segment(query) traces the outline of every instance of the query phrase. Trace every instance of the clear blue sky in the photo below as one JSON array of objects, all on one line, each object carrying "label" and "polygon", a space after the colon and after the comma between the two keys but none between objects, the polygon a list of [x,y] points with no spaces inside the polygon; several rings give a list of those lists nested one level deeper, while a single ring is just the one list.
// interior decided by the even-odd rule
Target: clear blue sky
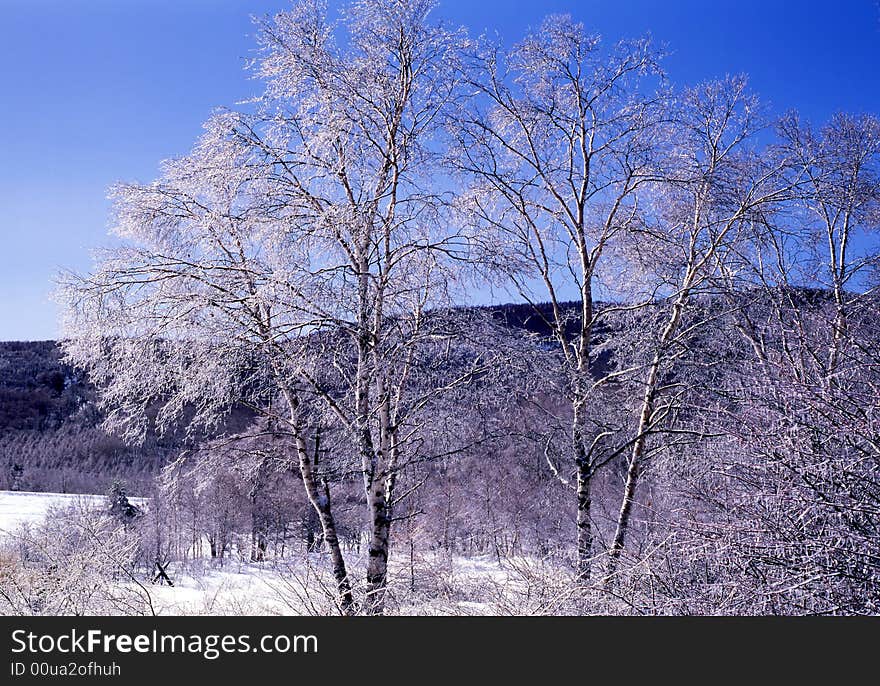
[{"label": "clear blue sky", "polygon": [[[186,153],[211,110],[258,92],[258,84],[248,79],[241,67],[253,48],[251,16],[286,8],[286,0],[0,0],[0,336],[0,340],[52,338],[57,334],[57,313],[48,296],[58,268],[88,269],[91,249],[107,242],[107,187],[116,180],[151,181],[161,159]],[[877,0],[544,0],[440,0],[440,14],[477,32],[496,32],[511,42],[550,12],[569,12],[611,41],[649,31],[674,52],[665,64],[674,82],[690,83],[730,73],[748,72],[753,86],[777,112],[795,108],[817,123],[839,110],[880,112],[880,5]]]}]

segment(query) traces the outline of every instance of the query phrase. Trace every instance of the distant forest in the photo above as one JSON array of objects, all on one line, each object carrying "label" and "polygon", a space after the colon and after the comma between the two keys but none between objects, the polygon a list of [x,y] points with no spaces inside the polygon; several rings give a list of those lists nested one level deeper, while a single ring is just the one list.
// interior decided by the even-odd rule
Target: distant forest
[{"label": "distant forest", "polygon": [[[154,487],[153,479],[167,462],[194,442],[179,434],[158,436],[151,431],[143,445],[132,446],[101,428],[104,416],[99,408],[96,390],[84,373],[63,362],[61,349],[55,341],[0,341],[0,490],[76,493],[105,493],[116,480],[127,483],[129,494],[149,494]],[[545,323],[527,304],[484,308],[509,326],[545,336],[551,335]],[[229,426],[241,428],[253,418],[249,412],[241,410],[229,420]],[[576,303],[564,303],[565,307],[574,310]],[[201,435],[201,441],[212,437]]]},{"label": "distant forest", "polygon": [[146,490],[167,455],[177,447],[173,441],[151,441],[135,450],[101,429],[102,416],[96,405],[95,390],[81,374],[62,362],[59,347],[52,341],[0,343],[0,489],[76,493],[104,492],[115,479],[127,480],[133,491]]}]

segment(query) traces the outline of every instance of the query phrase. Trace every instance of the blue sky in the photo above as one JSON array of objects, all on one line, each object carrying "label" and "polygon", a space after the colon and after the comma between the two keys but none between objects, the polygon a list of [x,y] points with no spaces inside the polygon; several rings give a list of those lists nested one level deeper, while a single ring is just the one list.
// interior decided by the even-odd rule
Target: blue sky
[{"label": "blue sky", "polygon": [[[91,248],[107,242],[107,187],[116,180],[150,181],[156,174],[159,160],[186,153],[213,107],[233,104],[260,89],[241,68],[253,49],[251,17],[285,8],[286,0],[0,0],[0,340],[53,338],[57,332],[57,312],[49,298],[52,277],[60,268],[89,269]],[[777,113],[794,108],[818,123],[837,110],[880,112],[880,3],[876,0],[839,0],[833,3],[807,0],[528,0],[440,0],[439,13],[475,32],[498,32],[507,42],[516,40],[547,13],[569,12],[610,41],[649,32],[673,51],[665,65],[674,83],[691,83],[731,73],[749,73],[753,87]]]}]

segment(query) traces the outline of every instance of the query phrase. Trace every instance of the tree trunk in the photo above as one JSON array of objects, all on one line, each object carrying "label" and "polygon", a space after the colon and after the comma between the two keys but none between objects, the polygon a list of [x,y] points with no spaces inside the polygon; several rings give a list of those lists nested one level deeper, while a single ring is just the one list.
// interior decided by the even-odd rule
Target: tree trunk
[{"label": "tree trunk", "polygon": [[250,492],[252,525],[251,562],[264,562],[268,544],[269,523],[267,513],[267,498],[265,492],[267,472],[269,462],[268,457],[264,457],[259,464],[255,476]]},{"label": "tree trunk", "polygon": [[[576,520],[577,534],[577,580],[581,585],[589,582],[591,575],[591,569],[593,538],[591,516],[591,482],[592,476],[590,468],[585,459],[580,459],[577,464],[577,516]],[[583,452],[582,448],[579,452]]]},{"label": "tree trunk", "polygon": [[370,536],[366,577],[366,594],[364,612],[373,616],[384,613],[393,504],[392,500],[396,478],[397,459],[395,437],[390,412],[390,400],[384,377],[380,375],[377,380],[376,397],[378,401],[378,418],[379,422],[378,449],[377,453],[368,453],[373,447],[372,442],[362,444],[361,448],[368,457],[364,463],[372,465],[366,492],[370,516]]},{"label": "tree trunk", "polygon": [[380,481],[370,492],[370,503],[371,525],[366,576],[366,592],[364,612],[370,615],[382,614],[384,610],[387,581],[387,570],[389,551],[391,520],[391,506],[386,497],[382,482]]},{"label": "tree trunk", "polygon": [[[338,533],[332,510],[329,485],[324,479],[320,485],[305,439],[294,421],[294,431],[300,472],[309,502],[315,510],[322,528],[323,538],[330,554],[332,571],[337,587],[337,601],[341,612],[346,615],[354,614],[355,609],[350,580],[340,546]],[[295,412],[296,405],[291,403],[291,408]],[[293,400],[289,397],[289,403]]]},{"label": "tree trunk", "polygon": [[255,524],[252,528],[251,562],[265,562],[265,555],[268,545],[266,533],[261,525]]},{"label": "tree trunk", "polygon": [[[578,365],[573,405],[572,438],[575,453],[577,513],[576,517],[577,539],[577,582],[582,585],[589,582],[591,575],[593,537],[591,515],[591,486],[593,466],[585,448],[582,426],[582,413],[586,398],[584,383],[590,376],[593,315],[592,290],[591,278],[585,278],[581,295],[581,317],[577,361]],[[582,268],[585,275],[591,275],[591,264],[587,252],[581,251]]]},{"label": "tree trunk", "polygon": [[620,557],[625,546],[635,495],[641,473],[641,468],[647,441],[648,431],[653,420],[661,365],[666,351],[678,328],[685,303],[689,295],[689,285],[684,288],[674,304],[667,324],[660,336],[657,350],[652,361],[644,387],[644,395],[636,435],[630,455],[623,494],[614,538],[610,549],[606,582],[612,579],[617,570]]},{"label": "tree trunk", "polygon": [[656,388],[656,373],[659,362],[652,366],[646,390],[635,441],[629,459],[624,488],[615,534],[609,553],[608,578],[612,577],[616,571],[620,556],[624,548],[637,486],[640,475],[640,468],[645,449],[647,436],[646,432],[654,410],[654,403]]}]

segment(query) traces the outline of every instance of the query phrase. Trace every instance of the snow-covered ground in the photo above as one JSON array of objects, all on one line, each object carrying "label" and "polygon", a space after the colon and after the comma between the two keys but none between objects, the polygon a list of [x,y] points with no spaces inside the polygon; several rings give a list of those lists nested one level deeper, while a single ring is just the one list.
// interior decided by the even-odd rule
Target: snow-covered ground
[{"label": "snow-covered ground", "polygon": [[[108,505],[107,496],[9,491],[0,491],[0,535],[13,532],[24,523],[37,523],[42,520],[50,509],[75,506],[90,507],[104,507]],[[146,502],[145,498],[130,498],[131,503],[142,507]]]},{"label": "snow-covered ground", "polygon": [[[333,587],[327,571],[329,565],[322,555],[316,554],[306,559],[289,559],[258,564],[228,559],[222,567],[209,563],[184,570],[172,567],[169,571],[174,579],[174,587],[151,585],[148,590],[153,608],[159,615],[279,615],[334,614],[334,608],[325,595]],[[409,593],[409,578],[404,561],[392,559],[390,572],[389,603],[394,614],[444,614],[485,615],[514,613],[513,606],[521,607],[528,613],[540,612],[542,603],[525,601],[527,581],[513,563],[506,561],[499,563],[490,557],[470,558],[457,557],[444,561],[423,559],[419,565],[415,593]],[[363,575],[364,560],[349,557],[350,569],[356,584]]]},{"label": "snow-covered ground", "polygon": [[[152,604],[157,614],[164,615],[300,615],[309,613],[304,591],[309,585],[307,574],[300,565],[267,563],[257,564],[227,560],[223,566],[207,565],[201,569],[184,571],[172,564],[169,571],[174,581],[174,588],[152,584],[149,588]],[[323,612],[332,611],[322,601]],[[319,588],[309,589],[320,596]]]},{"label": "snow-covered ground", "polygon": [[[269,561],[260,564],[248,562],[245,555],[236,550],[222,561],[201,559],[171,562],[168,570],[175,587],[147,583],[127,584],[130,590],[145,598],[152,612],[161,615],[276,615],[334,614],[331,598],[333,584],[325,554],[317,553]],[[389,572],[389,606],[398,614],[543,614],[558,609],[568,573],[530,558],[514,558],[498,561],[490,557],[450,557],[426,551],[410,562],[405,556],[392,556]],[[26,523],[37,524],[52,508],[79,507],[108,507],[106,496],[0,491],[0,540]],[[349,570],[356,581],[363,578],[365,560],[349,551]],[[148,501],[143,498],[129,498],[132,503],[143,507]]]}]

